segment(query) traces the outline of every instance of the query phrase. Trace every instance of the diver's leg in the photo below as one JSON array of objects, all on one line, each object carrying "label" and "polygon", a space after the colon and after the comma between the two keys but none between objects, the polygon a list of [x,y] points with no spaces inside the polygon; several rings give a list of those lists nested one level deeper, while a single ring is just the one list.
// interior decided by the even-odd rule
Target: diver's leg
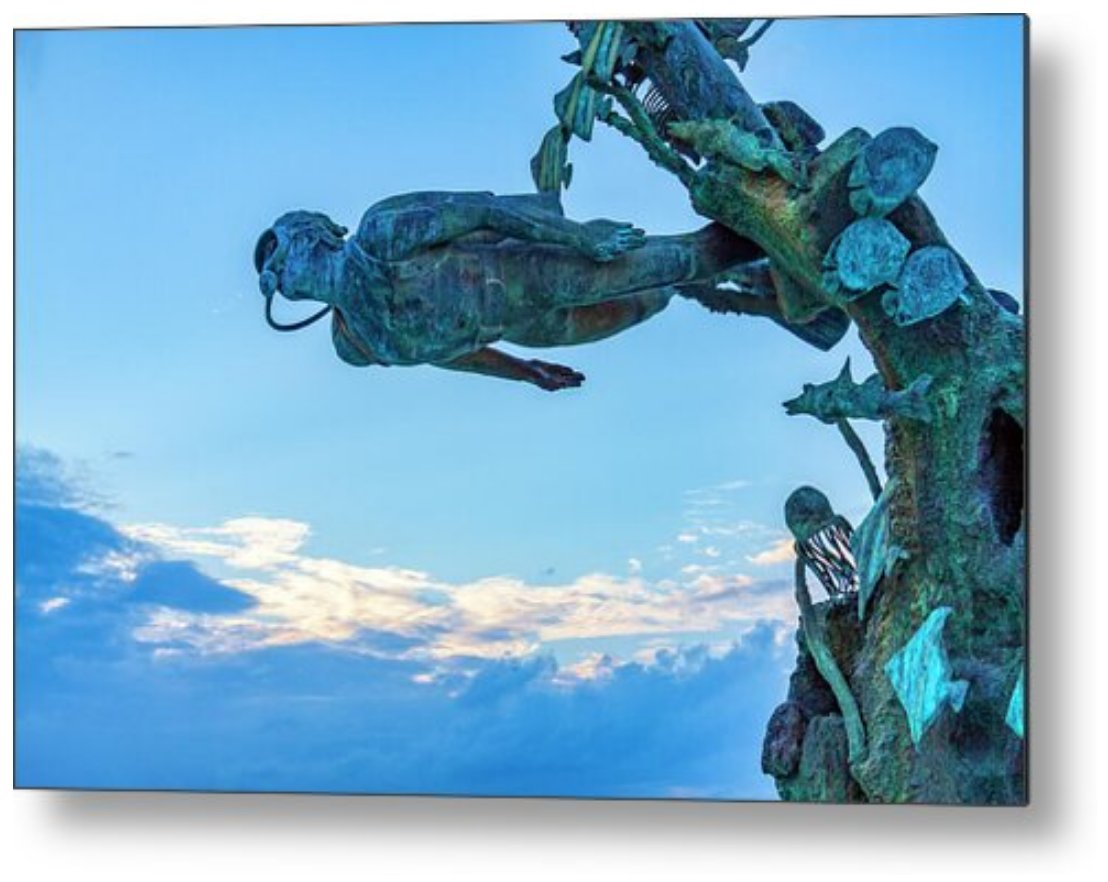
[{"label": "diver's leg", "polygon": [[647,290],[707,278],[735,264],[760,258],[763,254],[757,246],[716,223],[695,233],[672,236],[647,237],[643,246],[607,263],[597,263],[568,249],[546,246],[505,245],[495,250],[496,276],[513,296],[515,310],[523,321],[516,323],[521,327],[532,319],[539,308],[546,311],[569,306],[589,306]]},{"label": "diver's leg", "polygon": [[773,284],[770,279],[765,286],[753,286],[749,291],[743,291],[718,287],[711,282],[696,282],[679,286],[674,290],[681,296],[697,302],[713,312],[767,317],[800,339],[823,351],[829,350],[846,334],[851,321],[843,311],[832,307],[819,312],[805,322],[791,322],[786,319],[778,302]]},{"label": "diver's leg", "polygon": [[564,217],[564,211],[560,201],[559,192],[549,192],[508,195],[497,197],[506,204],[511,205],[525,211],[535,211]]},{"label": "diver's leg", "polygon": [[505,339],[518,345],[539,348],[565,346],[593,342],[612,336],[643,322],[663,310],[677,291],[673,287],[649,290],[617,299],[589,306],[567,307],[553,310],[524,328],[506,333]]},{"label": "diver's leg", "polygon": [[551,192],[497,195],[489,191],[417,191],[392,196],[378,201],[371,207],[369,211],[405,211],[423,209],[438,210],[446,205],[457,205],[481,207],[496,201],[524,210],[537,211],[564,216],[559,193]]}]

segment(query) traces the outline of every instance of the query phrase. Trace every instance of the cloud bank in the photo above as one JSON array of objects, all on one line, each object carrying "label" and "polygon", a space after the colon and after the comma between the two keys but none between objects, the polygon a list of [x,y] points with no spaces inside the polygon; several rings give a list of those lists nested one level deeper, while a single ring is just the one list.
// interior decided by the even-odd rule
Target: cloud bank
[{"label": "cloud bank", "polygon": [[17,782],[24,786],[737,798],[773,798],[771,785],[758,768],[762,729],[785,687],[791,614],[783,584],[699,570],[671,580],[648,581],[636,565],[626,575],[586,574],[561,585],[533,585],[504,575],[458,584],[400,566],[369,567],[308,555],[309,525],[286,519],[246,517],[199,529],[160,524],[117,526],[104,519],[48,453],[22,450],[16,466]]}]

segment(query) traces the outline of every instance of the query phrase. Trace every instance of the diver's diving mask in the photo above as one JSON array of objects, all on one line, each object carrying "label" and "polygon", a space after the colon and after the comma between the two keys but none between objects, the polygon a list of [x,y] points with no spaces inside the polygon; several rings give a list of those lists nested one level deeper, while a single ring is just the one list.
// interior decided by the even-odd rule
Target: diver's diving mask
[{"label": "diver's diving mask", "polygon": [[254,266],[259,275],[259,287],[266,301],[265,317],[269,326],[276,330],[284,332],[299,330],[312,324],[325,316],[332,308],[329,304],[307,318],[293,323],[282,323],[273,318],[272,307],[274,295],[280,291],[280,273],[286,262],[294,236],[306,234],[315,235],[329,247],[341,249],[346,229],[334,223],[324,215],[305,211],[295,211],[283,215],[259,237],[254,250]]}]

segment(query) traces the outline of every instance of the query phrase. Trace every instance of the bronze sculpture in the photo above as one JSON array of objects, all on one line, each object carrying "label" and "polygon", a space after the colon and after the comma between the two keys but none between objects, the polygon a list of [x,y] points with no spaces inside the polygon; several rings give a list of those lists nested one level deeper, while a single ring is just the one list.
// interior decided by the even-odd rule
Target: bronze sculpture
[{"label": "bronze sculpture", "polygon": [[303,210],[285,214],[260,236],[253,259],[268,306],[277,292],[292,300],[312,299],[327,305],[307,321],[277,328],[299,329],[333,308],[332,339],[340,359],[355,366],[424,364],[528,382],[551,391],[580,385],[585,377],[567,366],[513,357],[491,345],[501,340],[527,347],[564,346],[596,341],[628,329],[663,310],[683,283],[695,283],[762,256],[760,249],[715,223],[683,236],[648,236],[630,224],[597,219],[583,224],[565,218],[556,194],[497,196],[490,193],[425,192],[391,197],[369,208],[353,236],[324,215]]},{"label": "bronze sculpture", "polygon": [[[1018,804],[1026,799],[1023,716],[1025,649],[1025,332],[1017,299],[984,285],[950,243],[918,191],[935,164],[936,145],[904,125],[875,134],[851,128],[827,143],[820,124],[792,101],[755,102],[737,75],[766,25],[745,36],[754,22],[632,21],[571,22],[579,49],[563,58],[579,69],[553,102],[556,119],[530,164],[538,196],[413,193],[374,206],[353,238],[321,214],[286,214],[259,240],[255,261],[263,294],[321,301],[334,310],[334,343],[349,364],[429,364],[525,381],[550,390],[579,385],[584,377],[567,367],[511,357],[491,347],[498,339],[537,347],[601,340],[657,314],[678,293],[717,312],[763,315],[819,349],[830,349],[853,325],[879,373],[857,385],[846,370],[832,383],[809,385],[785,409],[835,425],[859,461],[875,503],[854,537],[809,487],[785,521],[799,531],[795,574],[801,649],[786,701],[771,718],[767,746],[785,745],[794,761],[769,767],[784,798]],[[570,141],[590,141],[596,121],[628,137],[687,191],[694,211],[720,224],[686,236],[650,238],[625,223],[574,224],[562,217],[556,195],[571,182]],[[891,658],[940,657],[903,651],[920,635],[938,634],[935,613],[952,618],[943,640],[952,670],[967,673],[964,689],[946,676],[934,679],[951,708],[923,743],[899,673]],[[885,428],[885,485],[849,419],[879,419]],[[834,596],[858,595],[858,615],[844,615],[848,604],[813,603],[805,579],[810,568]],[[831,691],[837,711],[808,699],[824,687]]]}]

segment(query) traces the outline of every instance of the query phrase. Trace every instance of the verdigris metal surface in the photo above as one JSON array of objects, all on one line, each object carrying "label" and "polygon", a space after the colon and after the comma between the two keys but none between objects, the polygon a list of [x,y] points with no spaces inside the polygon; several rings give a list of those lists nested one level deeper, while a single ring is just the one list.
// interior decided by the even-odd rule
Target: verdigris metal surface
[{"label": "verdigris metal surface", "polygon": [[954,611],[949,607],[940,607],[933,610],[905,646],[890,659],[884,669],[906,714],[912,741],[918,747],[922,738],[944,707],[948,706],[955,712],[962,710],[968,686],[967,680],[952,680],[950,663],[942,641],[944,624]]}]

